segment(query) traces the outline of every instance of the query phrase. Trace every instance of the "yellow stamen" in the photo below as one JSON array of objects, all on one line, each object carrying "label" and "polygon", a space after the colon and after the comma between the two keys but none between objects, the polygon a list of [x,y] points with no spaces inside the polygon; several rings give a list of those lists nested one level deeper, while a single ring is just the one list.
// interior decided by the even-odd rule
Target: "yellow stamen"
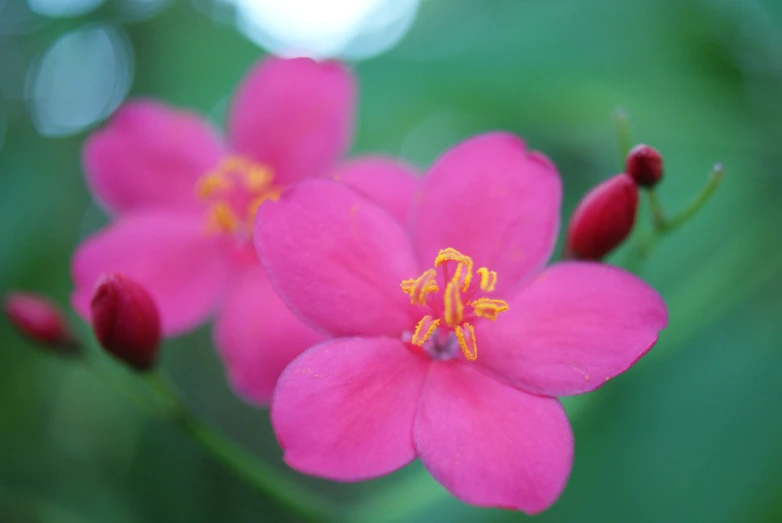
[{"label": "yellow stamen", "polygon": [[426,301],[426,295],[432,292],[437,292],[439,288],[435,280],[436,272],[434,269],[429,269],[416,279],[410,279],[403,281],[400,285],[403,291],[411,297],[411,304],[424,305]]},{"label": "yellow stamen", "polygon": [[270,169],[265,166],[251,166],[248,170],[244,171],[244,179],[246,187],[253,192],[259,192],[268,187],[273,179],[273,175]]},{"label": "yellow stamen", "polygon": [[228,204],[225,202],[218,202],[210,207],[208,215],[209,228],[221,232],[230,232],[235,230],[239,225],[239,219]]},{"label": "yellow stamen", "polygon": [[462,322],[463,317],[464,305],[461,299],[459,288],[456,281],[450,281],[447,286],[444,295],[444,314],[443,314],[446,324],[450,327],[454,327]]},{"label": "yellow stamen", "polygon": [[486,267],[480,267],[477,271],[481,278],[480,286],[481,290],[486,292],[490,292],[494,291],[497,281],[497,272],[488,270]]},{"label": "yellow stamen", "polygon": [[455,332],[460,347],[464,355],[468,360],[473,361],[477,359],[477,345],[475,337],[474,327],[469,323],[465,322],[465,323],[456,327]]},{"label": "yellow stamen", "polygon": [[472,280],[473,260],[469,257],[464,255],[455,249],[450,247],[439,251],[434,263],[435,268],[449,261],[457,262],[457,268],[452,280],[462,285],[462,290],[466,292]]},{"label": "yellow stamen", "polygon": [[429,314],[421,319],[417,325],[411,340],[411,343],[417,346],[421,347],[424,343],[433,333],[439,325],[440,321],[439,319],[434,319]]},{"label": "yellow stamen", "polygon": [[282,191],[281,189],[272,189],[253,199],[248,206],[247,216],[248,222],[252,222],[254,219],[260,206],[267,201],[276,201],[280,198]]},{"label": "yellow stamen", "polygon": [[232,172],[241,173],[246,172],[254,166],[250,161],[239,155],[229,155],[224,158],[218,168],[217,171],[222,174],[227,174]]},{"label": "yellow stamen", "polygon": [[[416,326],[411,342],[419,347],[423,345],[441,324],[454,332],[461,350],[467,360],[473,361],[477,359],[478,353],[474,326],[468,320],[473,321],[476,317],[496,320],[500,313],[509,310],[509,304],[504,300],[482,297],[470,300],[479,290],[484,294],[495,290],[498,277],[497,273],[482,266],[475,271],[480,279],[479,288],[471,287],[474,265],[472,259],[453,248],[447,248],[439,251],[434,263],[435,268],[425,271],[419,278],[406,280],[401,283],[402,290],[410,296],[412,304],[429,305],[439,318],[435,319],[430,315],[425,316]],[[443,308],[441,309],[431,300],[427,301],[427,293],[440,292],[437,281],[441,265],[445,280],[442,292]],[[456,263],[454,275],[449,274],[454,265],[446,266],[448,262]],[[465,314],[465,306],[472,307]],[[441,298],[438,294],[437,301]]]},{"label": "yellow stamen", "polygon": [[213,173],[201,178],[196,185],[196,194],[201,199],[206,199],[212,196],[216,193],[220,191],[228,190],[232,188],[232,183],[219,173]]},{"label": "yellow stamen", "polygon": [[468,304],[473,308],[474,313],[478,316],[492,320],[496,320],[499,313],[507,311],[509,309],[509,305],[506,301],[498,299],[492,299],[483,297],[472,301]]},{"label": "yellow stamen", "polygon": [[[241,228],[243,233],[251,230],[258,208],[266,201],[277,201],[281,196],[282,188],[273,185],[274,177],[270,168],[238,155],[230,155],[223,158],[214,170],[206,174],[197,182],[195,190],[199,198],[211,202],[207,214],[207,227],[210,232],[234,232]],[[238,207],[248,200],[246,208]]]}]

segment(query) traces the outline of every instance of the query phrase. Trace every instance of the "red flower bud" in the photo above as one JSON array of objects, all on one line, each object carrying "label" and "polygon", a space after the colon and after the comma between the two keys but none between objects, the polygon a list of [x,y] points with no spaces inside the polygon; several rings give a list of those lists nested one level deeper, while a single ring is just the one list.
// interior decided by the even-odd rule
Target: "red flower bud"
[{"label": "red flower bud", "polygon": [[581,201],[572,215],[568,229],[566,248],[567,255],[575,258],[591,260],[599,260],[619,245],[629,235],[635,221],[638,199],[638,188],[627,174],[618,174],[593,188]]},{"label": "red flower bud", "polygon": [[662,177],[663,173],[663,162],[662,157],[658,151],[651,147],[643,144],[634,147],[628,154],[626,161],[626,172],[639,186],[648,187],[652,187],[657,184]]},{"label": "red flower bud", "polygon": [[92,320],[92,327],[99,342],[108,352],[137,370],[147,370],[154,366],[160,339],[160,321],[157,307],[151,296],[141,285],[121,274],[106,274],[99,281],[91,300]]},{"label": "red flower bud", "polygon": [[56,352],[62,354],[74,354],[78,352],[78,348],[58,307],[45,297],[29,293],[15,292],[10,292],[5,297],[3,306],[4,312],[11,323],[25,336],[31,340],[46,346]]}]

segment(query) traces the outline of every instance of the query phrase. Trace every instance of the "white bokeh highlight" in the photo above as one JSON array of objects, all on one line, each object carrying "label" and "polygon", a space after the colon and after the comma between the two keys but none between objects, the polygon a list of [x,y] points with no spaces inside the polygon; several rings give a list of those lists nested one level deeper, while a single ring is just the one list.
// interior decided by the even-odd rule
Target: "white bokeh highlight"
[{"label": "white bokeh highlight", "polygon": [[62,136],[80,132],[107,117],[127,97],[133,74],[133,54],[127,38],[120,28],[108,25],[96,25],[74,30],[63,35],[41,56],[29,71],[26,86],[28,105],[33,121],[40,134],[48,136]]},{"label": "white bokeh highlight", "polygon": [[222,0],[236,7],[236,25],[246,36],[272,53],[282,56],[309,56],[315,58],[339,58],[357,60],[373,57],[389,49],[401,40],[411,26],[420,4],[420,0],[230,0]]}]

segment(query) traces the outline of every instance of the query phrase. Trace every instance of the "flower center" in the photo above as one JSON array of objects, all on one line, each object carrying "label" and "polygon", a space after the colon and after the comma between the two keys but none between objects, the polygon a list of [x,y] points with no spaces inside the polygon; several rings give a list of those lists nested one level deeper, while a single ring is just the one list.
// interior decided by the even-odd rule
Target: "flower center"
[{"label": "flower center", "polygon": [[264,165],[255,163],[245,157],[234,155],[225,156],[216,168],[202,176],[196,184],[195,191],[199,199],[207,203],[206,220],[207,232],[215,234],[229,234],[242,241],[248,241],[251,236],[254,219],[260,205],[268,200],[276,201],[282,193],[282,188],[274,183],[274,176],[271,169]]},{"label": "flower center", "polygon": [[452,248],[446,248],[439,252],[434,262],[434,267],[424,272],[419,278],[402,281],[401,288],[409,296],[413,304],[428,307],[431,313],[424,316],[418,323],[409,343],[422,348],[434,359],[444,359],[455,356],[454,338],[467,360],[477,360],[477,345],[473,323],[478,317],[495,321],[499,314],[509,309],[508,303],[503,300],[489,298],[484,295],[494,292],[497,281],[497,273],[484,267],[476,269],[477,278],[473,279],[473,260]]}]

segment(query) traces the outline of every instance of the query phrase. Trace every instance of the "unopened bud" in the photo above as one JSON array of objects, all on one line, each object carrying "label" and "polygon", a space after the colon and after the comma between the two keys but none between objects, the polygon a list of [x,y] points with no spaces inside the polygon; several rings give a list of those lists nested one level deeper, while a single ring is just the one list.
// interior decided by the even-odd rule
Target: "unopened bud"
[{"label": "unopened bud", "polygon": [[157,307],[151,296],[140,284],[121,274],[106,274],[99,281],[91,300],[92,326],[99,343],[111,354],[137,370],[148,370],[154,366],[160,340],[160,321]]},{"label": "unopened bud", "polygon": [[647,145],[641,144],[632,148],[628,154],[626,161],[626,172],[639,186],[648,187],[652,187],[657,184],[662,177],[663,173],[663,162],[662,157],[658,151]]},{"label": "unopened bud", "polygon": [[5,315],[18,331],[31,340],[45,346],[54,352],[62,354],[74,354],[78,352],[78,347],[58,307],[45,297],[29,293],[11,292],[5,296],[3,307]]},{"label": "unopened bud", "polygon": [[627,174],[618,174],[593,188],[581,201],[573,213],[568,229],[566,250],[568,256],[579,259],[598,260],[602,258],[625,240],[632,229],[635,219],[638,201],[638,188]]}]

